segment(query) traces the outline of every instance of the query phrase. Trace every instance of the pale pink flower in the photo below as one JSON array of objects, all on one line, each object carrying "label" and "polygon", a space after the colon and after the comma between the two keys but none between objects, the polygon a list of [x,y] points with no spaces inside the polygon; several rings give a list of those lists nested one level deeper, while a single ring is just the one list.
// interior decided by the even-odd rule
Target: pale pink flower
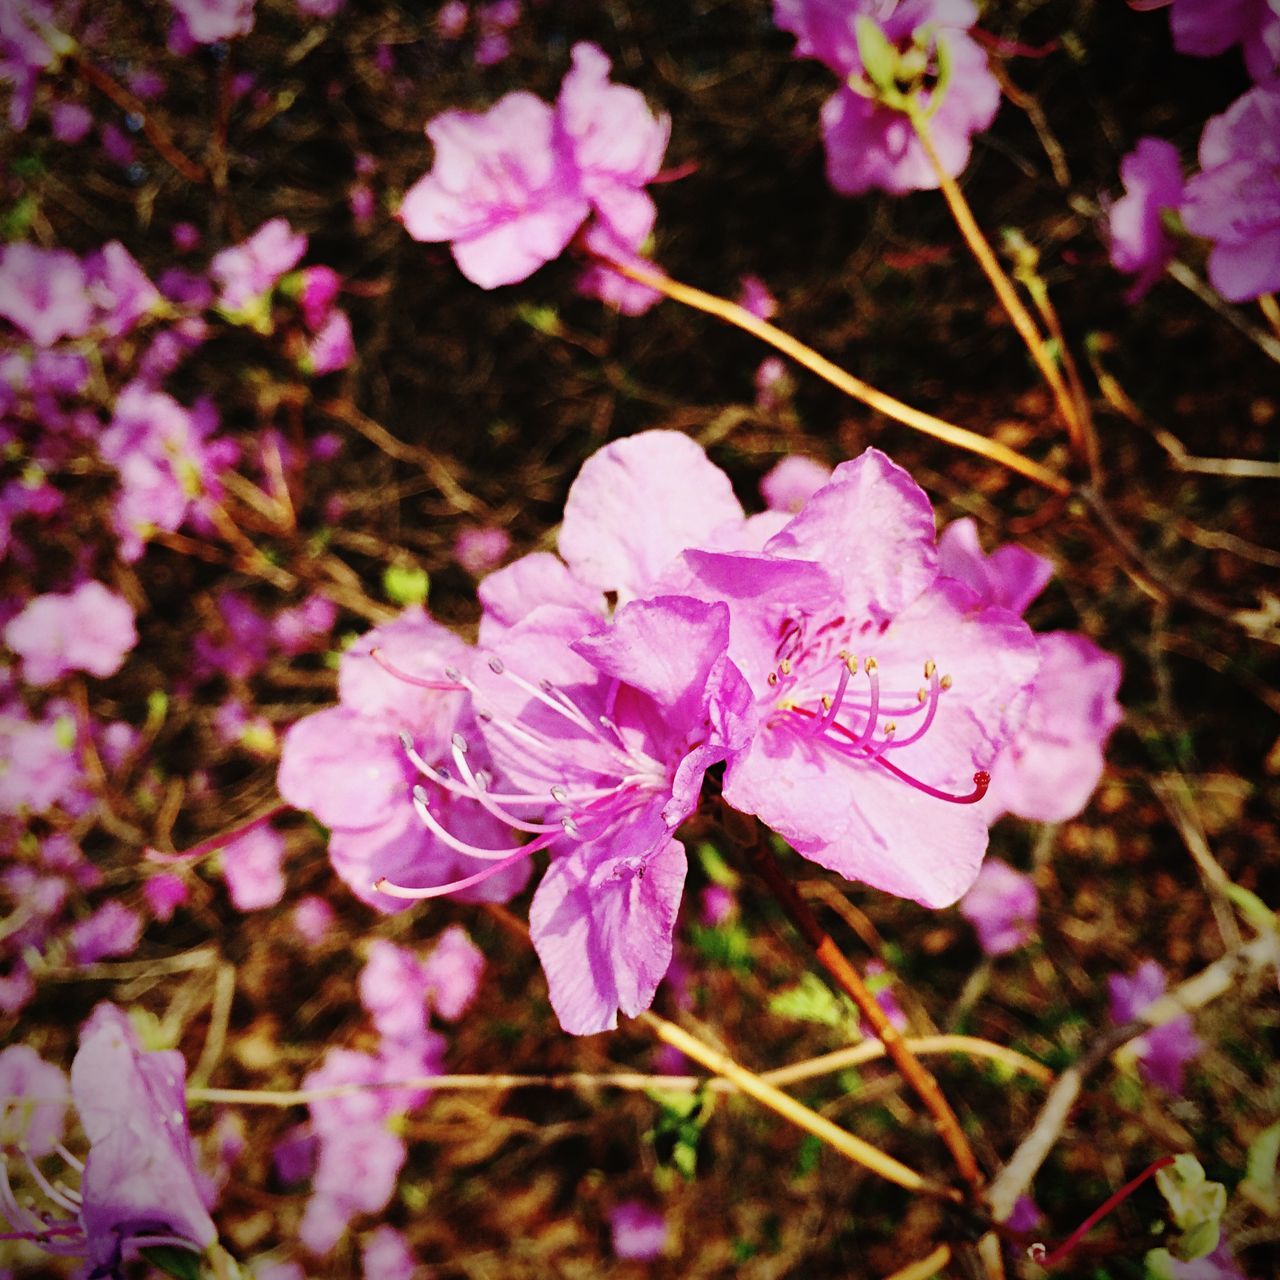
[{"label": "pale pink flower", "polygon": [[4,629],[4,643],[23,660],[23,680],[32,685],[49,685],[71,671],[81,671],[104,679],[116,673],[138,640],[133,609],[125,599],[96,581],[86,581],[69,593],[52,593],[34,598]]}]

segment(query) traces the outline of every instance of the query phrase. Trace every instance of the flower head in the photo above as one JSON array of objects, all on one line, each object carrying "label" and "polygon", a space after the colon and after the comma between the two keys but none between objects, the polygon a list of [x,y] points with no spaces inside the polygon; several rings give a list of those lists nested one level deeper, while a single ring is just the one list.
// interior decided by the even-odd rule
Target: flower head
[{"label": "flower head", "polygon": [[1038,909],[1038,894],[1032,877],[1016,871],[1006,863],[989,857],[982,865],[975,883],[961,900],[959,910],[976,929],[983,951],[990,956],[998,956],[1017,949],[1030,939],[1034,931]]},{"label": "flower head", "polygon": [[[1203,1046],[1193,1029],[1191,1016],[1184,1013],[1149,1031],[1134,1042],[1141,1071],[1146,1081],[1159,1085],[1174,1095],[1182,1093],[1185,1063],[1199,1054]],[[1165,993],[1167,981],[1161,966],[1152,959],[1142,963],[1131,977],[1115,973],[1108,978],[1111,1020],[1120,1025],[1141,1016],[1145,1010]]]},{"label": "flower head", "polygon": [[1237,303],[1280,289],[1280,80],[1255,87],[1206,124],[1199,145],[1200,172],[1188,180],[1182,214],[1187,229],[1214,242],[1207,262],[1210,281],[1222,296]]},{"label": "flower head", "polygon": [[1237,44],[1241,46],[1248,72],[1257,83],[1265,80],[1280,67],[1280,12],[1270,0],[1172,0],[1170,22],[1175,48],[1182,53],[1205,57],[1218,55]]},{"label": "flower head", "polygon": [[618,1204],[609,1215],[615,1257],[626,1260],[652,1261],[662,1256],[668,1245],[669,1231],[665,1217],[661,1211],[640,1201],[628,1200]]},{"label": "flower head", "polygon": [[254,23],[254,0],[169,0],[176,14],[176,22],[182,30],[180,38],[202,44],[209,44],[248,34]]},{"label": "flower head", "polygon": [[1137,147],[1123,158],[1120,171],[1126,194],[1111,206],[1109,220],[1112,264],[1120,271],[1137,277],[1126,299],[1131,302],[1139,300],[1161,276],[1174,255],[1175,243],[1161,221],[1164,211],[1180,209],[1183,201],[1184,187],[1178,153],[1173,145],[1161,139],[1147,137],[1139,140]]},{"label": "flower head", "polygon": [[23,659],[23,678],[28,684],[48,685],[70,671],[82,671],[103,678],[115,674],[137,641],[133,610],[126,600],[96,581],[86,581],[70,593],[50,593],[35,598],[4,627],[4,643]]},{"label": "flower head", "polygon": [[13,242],[0,249],[0,313],[28,336],[37,346],[48,347],[62,337],[79,337],[87,332],[92,322],[93,310],[84,268],[77,257],[66,250],[41,248],[25,242]]}]

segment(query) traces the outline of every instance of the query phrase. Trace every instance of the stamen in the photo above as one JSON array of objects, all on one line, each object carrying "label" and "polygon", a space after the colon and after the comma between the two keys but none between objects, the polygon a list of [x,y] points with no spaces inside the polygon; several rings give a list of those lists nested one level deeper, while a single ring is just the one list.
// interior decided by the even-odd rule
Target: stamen
[{"label": "stamen", "polygon": [[397,667],[386,658],[380,648],[375,647],[369,651],[369,657],[391,676],[409,685],[432,690],[453,692],[462,690],[465,686],[461,682],[460,675],[455,668],[445,668],[447,680],[443,681],[430,680],[415,676]]},{"label": "stamen", "polygon": [[[529,846],[516,846],[495,850],[482,848],[460,840],[447,831],[431,812],[426,792],[420,785],[413,789],[413,803],[420,820],[447,846],[469,857],[490,861],[498,861],[524,852]],[[548,838],[543,835],[540,839],[545,844]],[[539,844],[536,839],[532,844]]]},{"label": "stamen", "polygon": [[457,740],[456,734],[453,752],[455,762],[466,786],[465,793],[498,819],[515,829],[531,834],[543,834],[557,829],[556,825],[528,822],[506,811],[480,782],[479,778],[471,769]]},{"label": "stamen", "polygon": [[944,683],[938,679],[935,665],[931,662],[926,664],[926,674],[930,680],[930,688],[921,701],[922,706],[927,700],[927,707],[923,720],[912,734],[894,744],[898,748],[912,744],[922,738],[932,725],[940,700],[940,693]]},{"label": "stamen", "polygon": [[810,731],[815,736],[823,733],[835,720],[840,708],[851,677],[856,671],[856,660],[846,658],[842,665],[839,681],[834,695],[823,699],[823,703],[825,710],[823,716],[813,722]]},{"label": "stamen", "polygon": [[20,1149],[20,1154],[32,1179],[50,1201],[74,1215],[80,1211],[80,1203],[78,1198],[73,1201],[65,1188],[50,1183],[40,1170],[26,1149]]},{"label": "stamen", "polygon": [[983,799],[989,787],[991,774],[983,769],[973,774],[974,791],[968,795],[958,796],[933,787],[915,778],[880,754],[872,757],[875,763],[887,769],[897,777],[923,793],[937,799],[957,804],[974,804]]},{"label": "stamen", "polygon": [[444,885],[425,888],[411,888],[393,883],[384,877],[379,878],[372,886],[375,891],[397,898],[411,900],[424,900],[447,895],[469,888],[488,879],[520,861],[539,848],[546,846],[543,842],[535,840],[508,857],[472,875]]},{"label": "stamen", "polygon": [[854,745],[859,748],[865,748],[870,742],[874,735],[879,714],[880,696],[880,682],[878,672],[878,664],[874,658],[868,657],[863,665],[870,682],[870,694],[869,705],[866,712],[867,719],[860,736],[854,740]]}]

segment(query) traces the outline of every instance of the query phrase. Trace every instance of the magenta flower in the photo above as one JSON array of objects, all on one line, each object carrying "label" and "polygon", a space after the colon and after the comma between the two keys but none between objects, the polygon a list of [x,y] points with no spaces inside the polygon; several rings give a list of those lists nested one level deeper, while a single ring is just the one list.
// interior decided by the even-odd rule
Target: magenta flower
[{"label": "magenta flower", "polygon": [[988,956],[999,956],[1021,947],[1033,936],[1038,910],[1038,893],[1031,877],[1015,870],[999,859],[989,858],[984,861],[974,884],[960,901],[959,910],[977,931],[981,947]]},{"label": "magenta flower", "polygon": [[[447,668],[467,666],[470,652],[453,633],[433,622],[421,609],[411,608],[394,621],[368,633],[344,654],[339,671],[340,705],[299,720],[285,735],[278,778],[280,793],[289,803],[313,813],[330,831],[329,856],[337,874],[359,898],[383,911],[403,910],[403,904],[372,889],[380,878],[411,886],[435,885],[491,868],[436,837],[415,815],[411,789],[423,779],[406,752],[400,735],[410,735],[420,759],[434,762],[448,756],[454,732],[475,733],[465,702],[445,674]],[[457,803],[443,790],[434,798],[451,833],[481,845],[499,842],[510,835],[501,822],[477,804]],[[529,869],[514,866],[461,892],[464,899],[504,901],[524,886]],[[369,655],[374,648],[403,675],[392,676]],[[432,688],[416,688],[401,677],[435,683]]]},{"label": "magenta flower", "polygon": [[294,928],[307,944],[314,947],[320,945],[328,934],[334,922],[335,912],[327,900],[317,895],[307,895],[297,901],[292,913],[292,920]]},{"label": "magenta flower", "polygon": [[1188,181],[1182,214],[1187,229],[1214,242],[1208,260],[1208,275],[1215,289],[1230,301],[1244,301],[1280,289],[1280,80],[1252,88],[1222,114],[1207,121],[1199,145],[1200,172]]},{"label": "magenta flower", "polygon": [[747,750],[727,762],[724,799],[743,812],[754,813],[805,856],[845,876],[934,907],[950,905],[973,883],[987,843],[987,819],[980,804],[993,761],[1020,721],[1038,665],[1034,636],[1012,612],[986,604],[962,584],[939,576],[930,502],[909,476],[878,451],[838,466],[799,514],[755,552],[687,551],[671,585],[684,592],[727,601],[733,624],[730,656],[751,684],[761,727]]},{"label": "magenta flower", "polygon": [[74,806],[83,794],[84,773],[80,763],[74,718],[59,709],[47,707],[41,719],[32,719],[19,707],[0,708],[0,789],[0,815],[42,814],[57,805]]},{"label": "magenta flower", "polygon": [[96,311],[95,324],[109,337],[118,338],[133,329],[140,320],[161,305],[161,295],[126,248],[119,241],[111,241],[85,260],[89,294]]},{"label": "magenta flower", "polygon": [[48,347],[62,337],[80,337],[89,330],[94,315],[84,268],[75,254],[59,249],[46,250],[25,242],[13,242],[0,249],[0,314],[24,332],[38,347]]},{"label": "magenta flower", "polygon": [[248,34],[253,29],[255,0],[170,0],[183,34],[195,43],[210,44]]},{"label": "magenta flower", "polygon": [[454,541],[453,554],[458,563],[471,574],[480,577],[496,568],[506,556],[511,547],[511,538],[505,529],[495,526],[481,526],[461,530]]},{"label": "magenta flower", "polygon": [[282,869],[284,853],[284,838],[267,824],[248,829],[223,846],[220,852],[221,869],[233,907],[243,912],[274,906],[282,899],[286,887]]},{"label": "magenta flower", "polygon": [[37,597],[4,627],[4,643],[23,659],[23,680],[32,685],[49,685],[71,671],[82,671],[101,678],[114,675],[138,640],[133,609],[124,598],[95,581],[86,581],[69,593],[51,593]]},{"label": "magenta flower", "polygon": [[362,1280],[413,1280],[419,1273],[418,1264],[403,1235],[390,1225],[385,1223],[374,1229],[364,1241],[361,1253]]},{"label": "magenta flower", "polygon": [[349,318],[345,311],[335,308],[321,326],[308,340],[300,364],[303,372],[313,376],[321,376],[348,367],[355,355],[354,339]]},{"label": "magenta flower", "polygon": [[69,144],[81,142],[93,126],[93,116],[91,111],[81,104],[69,102],[60,102],[52,105],[50,109],[50,131],[57,140]]},{"label": "magenta flower", "polygon": [[185,1065],[177,1051],[143,1052],[126,1015],[105,1002],[97,1007],[83,1029],[71,1072],[71,1091],[90,1149],[84,1164],[68,1157],[81,1174],[79,1192],[39,1182],[63,1215],[36,1211],[18,1202],[0,1166],[0,1206],[14,1231],[54,1255],[87,1257],[95,1275],[119,1275],[122,1264],[149,1246],[171,1246],[199,1253],[216,1241],[216,1230],[206,1208],[186,1118]]},{"label": "magenta flower", "polygon": [[[1150,1083],[1157,1084],[1175,1096],[1182,1094],[1185,1063],[1200,1053],[1203,1045],[1193,1031],[1191,1015],[1178,1016],[1146,1033],[1134,1042],[1142,1075]],[[1111,1020],[1118,1025],[1135,1019],[1166,992],[1167,980],[1161,967],[1154,959],[1142,962],[1131,978],[1115,973],[1108,978]]]},{"label": "magenta flower", "polygon": [[178,907],[185,904],[188,899],[189,893],[186,882],[180,877],[171,873],[162,872],[147,879],[143,885],[143,896],[153,917],[160,922],[168,922]]},{"label": "magenta flower", "polygon": [[1170,18],[1174,46],[1179,52],[1200,57],[1215,56],[1236,45],[1241,45],[1248,72],[1255,82],[1262,82],[1280,68],[1280,11],[1268,0],[1172,0]]},{"label": "magenta flower", "polygon": [[135,951],[141,938],[143,923],[140,914],[115,899],[108,899],[89,916],[72,927],[69,933],[69,940],[76,963],[80,965],[90,965],[107,958],[129,955]]},{"label": "magenta flower", "polygon": [[915,96],[922,109],[932,112],[928,128],[944,169],[951,177],[960,173],[968,162],[973,134],[991,125],[1000,103],[1000,88],[989,68],[985,52],[967,33],[976,20],[976,7],[968,0],[775,0],[774,23],[797,36],[796,56],[817,58],[847,82],[823,105],[822,122],[829,182],[838,193],[853,195],[875,186],[895,194],[938,187],[939,181],[900,103],[887,100],[886,89],[864,65],[858,34],[859,20],[871,20],[883,35],[893,58],[890,88],[896,96]]},{"label": "magenta flower", "polygon": [[639,1201],[629,1200],[618,1204],[610,1213],[614,1256],[624,1260],[652,1261],[662,1256],[668,1244],[668,1229],[665,1217],[660,1211]]},{"label": "magenta flower", "polygon": [[1127,193],[1110,207],[1108,228],[1111,245],[1111,263],[1120,271],[1137,277],[1125,300],[1136,303],[1158,281],[1175,252],[1175,242],[1163,225],[1163,212],[1179,210],[1185,195],[1179,156],[1172,144],[1157,138],[1145,137],[1122,159],[1120,173]]},{"label": "magenta flower", "polygon": [[521,281],[561,253],[589,213],[589,203],[580,189],[570,157],[556,144],[554,112],[549,105],[527,92],[510,93],[483,114],[449,111],[429,121],[425,130],[435,149],[434,167],[407,191],[398,214],[408,233],[416,240],[431,242],[449,241],[458,268],[473,282],[486,289]]},{"label": "magenta flower", "polygon": [[[1006,811],[1036,821],[1064,821],[1080,813],[1103,775],[1105,743],[1124,714],[1116,699],[1122,673],[1120,662],[1080,633],[1061,631],[1036,634],[1041,663],[1025,716],[991,769],[991,785],[983,806],[992,821]],[[1000,547],[988,557],[981,552],[974,523],[964,519],[949,525],[940,538],[940,570],[976,591],[982,600],[1021,613],[1052,576],[1051,563],[1015,545]]]},{"label": "magenta flower", "polygon": [[24,130],[28,122],[40,73],[53,67],[72,44],[57,30],[55,9],[45,0],[8,0],[0,9],[0,81],[11,84],[9,124],[16,131]]},{"label": "magenta flower", "polygon": [[778,307],[777,299],[772,295],[764,281],[759,276],[748,274],[741,278],[738,304],[760,319],[768,320],[776,314]]},{"label": "magenta flower", "polygon": [[426,1033],[428,979],[423,966],[414,953],[387,940],[378,938],[370,943],[367,959],[358,982],[361,1003],[370,1015],[375,1028],[382,1037],[406,1041],[420,1038]]},{"label": "magenta flower", "polygon": [[220,285],[217,306],[237,321],[262,325],[270,322],[262,315],[267,306],[267,296],[279,279],[294,268],[306,251],[308,241],[305,234],[294,232],[285,218],[274,218],[265,223],[246,241],[217,253],[210,263],[209,274]]}]

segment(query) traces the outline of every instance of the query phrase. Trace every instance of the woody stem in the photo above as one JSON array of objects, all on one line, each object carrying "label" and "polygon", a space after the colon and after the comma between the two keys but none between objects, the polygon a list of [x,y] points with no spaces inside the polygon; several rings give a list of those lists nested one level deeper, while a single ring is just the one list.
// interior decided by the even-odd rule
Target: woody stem
[{"label": "woody stem", "polygon": [[1067,495],[1072,492],[1070,481],[1005,445],[901,402],[844,370],[786,332],[761,319],[742,306],[699,289],[673,280],[649,265],[636,262],[625,263],[596,254],[599,261],[613,271],[685,305],[725,321],[762,340],[851,397],[891,419],[934,438],[991,460],[1058,494]]},{"label": "woody stem", "polygon": [[834,982],[854,1003],[879,1038],[898,1071],[917,1094],[931,1116],[938,1135],[950,1153],[973,1201],[978,1199],[985,1183],[972,1149],[934,1076],[917,1058],[853,966],[819,922],[790,879],[783,872],[764,838],[757,838],[746,850],[752,865]]},{"label": "woody stem", "polygon": [[1088,458],[1087,430],[1079,409],[1059,369],[1048,352],[1046,342],[979,226],[960,187],[945,169],[935,147],[923,112],[917,108],[906,113],[938,180],[941,191],[963,238],[989,280],[1001,304],[1025,344],[1032,359],[1049,388],[1069,435],[1074,452],[1081,458]]}]

